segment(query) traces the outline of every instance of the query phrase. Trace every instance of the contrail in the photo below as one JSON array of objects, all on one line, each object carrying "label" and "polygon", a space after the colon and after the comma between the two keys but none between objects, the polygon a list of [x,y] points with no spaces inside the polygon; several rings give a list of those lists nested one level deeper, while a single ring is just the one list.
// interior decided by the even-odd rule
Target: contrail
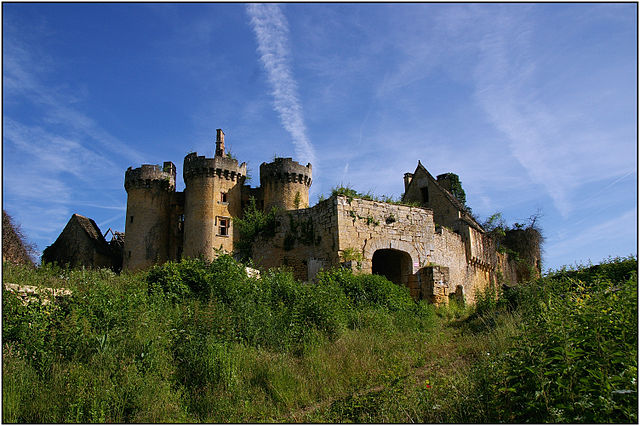
[{"label": "contrail", "polygon": [[295,148],[296,160],[302,162],[310,162],[315,165],[315,153],[312,145],[307,136],[303,117],[302,108],[298,99],[296,83],[292,75],[289,58],[288,23],[277,4],[249,4],[246,9],[258,43],[258,50],[261,60],[268,75],[268,79],[271,86],[275,111],[279,114],[283,127],[291,135]]}]

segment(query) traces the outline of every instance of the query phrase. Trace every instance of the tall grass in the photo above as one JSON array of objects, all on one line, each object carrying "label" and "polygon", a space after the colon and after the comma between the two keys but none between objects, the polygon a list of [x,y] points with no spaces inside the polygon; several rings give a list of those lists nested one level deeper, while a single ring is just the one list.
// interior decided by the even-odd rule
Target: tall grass
[{"label": "tall grass", "polygon": [[450,305],[447,309],[413,302],[406,289],[377,276],[356,276],[341,270],[321,273],[317,284],[298,283],[286,269],[264,272],[261,279],[248,278],[242,265],[223,255],[215,261],[185,260],[156,267],[145,273],[116,275],[108,271],[70,270],[49,266],[29,269],[5,264],[4,282],[72,289],[74,295],[51,304],[25,303],[12,292],[3,291],[3,422],[302,422],[637,422],[637,260],[617,259],[590,269],[566,270],[516,288],[485,294],[477,308]]}]

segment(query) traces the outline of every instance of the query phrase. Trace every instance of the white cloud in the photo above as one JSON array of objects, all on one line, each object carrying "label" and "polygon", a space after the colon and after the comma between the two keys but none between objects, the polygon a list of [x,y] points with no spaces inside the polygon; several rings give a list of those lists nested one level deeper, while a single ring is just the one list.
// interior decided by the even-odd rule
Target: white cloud
[{"label": "white cloud", "polygon": [[[111,154],[124,159],[132,163],[141,163],[144,158],[142,154],[125,143],[119,140],[103,128],[93,119],[70,105],[78,101],[77,95],[44,82],[47,74],[54,66],[51,59],[45,54],[36,50],[31,50],[18,39],[19,34],[14,34],[11,38],[5,40],[5,51],[3,55],[3,82],[5,93],[5,101],[9,106],[16,100],[27,100],[43,112],[43,124],[54,124],[62,126],[66,134],[77,132],[86,144],[88,138],[92,140],[91,147],[95,150],[107,149]],[[11,107],[5,107],[4,118],[11,116]]]},{"label": "white cloud", "polygon": [[[616,217],[605,222],[597,224],[587,228],[580,228],[580,232],[565,234],[560,234],[553,238],[549,238],[545,247],[545,257],[556,260],[572,256],[578,247],[589,247],[591,250],[601,248],[605,251],[615,247],[617,242],[624,239],[637,234],[637,225],[636,221],[637,211],[633,209],[627,211]],[[602,258],[609,254],[627,255],[629,253],[616,253],[602,252]],[[592,261],[598,261],[603,260],[595,257]]]},{"label": "white cloud", "polygon": [[262,62],[267,72],[269,82],[271,86],[274,105],[284,127],[293,139],[297,160],[303,163],[309,162],[316,166],[316,159],[314,149],[308,137],[304,121],[302,107],[297,95],[297,85],[292,72],[290,62],[289,34],[288,23],[277,4],[249,4],[246,10],[251,19],[251,23],[258,43],[258,50]]}]

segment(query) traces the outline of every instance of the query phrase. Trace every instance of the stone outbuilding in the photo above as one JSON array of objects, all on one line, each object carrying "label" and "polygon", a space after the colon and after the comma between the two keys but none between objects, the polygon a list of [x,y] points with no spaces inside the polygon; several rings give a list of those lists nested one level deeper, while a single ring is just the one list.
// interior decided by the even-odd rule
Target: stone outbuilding
[{"label": "stone outbuilding", "polygon": [[121,264],[122,253],[115,250],[105,239],[94,220],[78,214],[73,214],[69,221],[55,242],[44,250],[42,257],[42,263],[51,263],[55,262],[60,265],[68,265],[72,267],[85,267],[118,269],[116,265]]}]

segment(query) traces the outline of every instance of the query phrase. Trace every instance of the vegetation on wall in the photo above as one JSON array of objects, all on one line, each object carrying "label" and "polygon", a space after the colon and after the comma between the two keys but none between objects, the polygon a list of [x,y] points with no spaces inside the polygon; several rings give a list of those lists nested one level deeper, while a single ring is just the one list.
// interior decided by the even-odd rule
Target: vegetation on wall
[{"label": "vegetation on wall", "polygon": [[[516,223],[512,226],[507,225],[501,213],[497,212],[486,219],[482,224],[488,236],[494,240],[498,252],[510,254],[515,260],[530,260],[536,258],[540,252],[544,239],[543,235],[538,223],[541,216],[540,211],[529,217],[527,223]],[[539,269],[541,265],[532,265]]]},{"label": "vegetation on wall", "polygon": [[195,259],[167,263],[142,273],[117,275],[107,270],[69,270],[50,265],[34,268],[4,263],[4,281],[29,285],[69,288],[73,295],[48,304],[21,299],[16,293],[3,290],[3,421],[9,423],[161,423],[219,422],[394,423],[638,423],[637,369],[637,258],[612,259],[601,265],[558,271],[529,283],[509,289],[494,288],[481,295],[476,308],[455,306],[437,308],[411,300],[407,289],[374,275],[354,275],[344,269],[321,272],[317,284],[299,283],[285,270],[266,271],[259,280],[247,276],[243,266],[226,255],[212,262]]},{"label": "vegetation on wall", "polygon": [[470,210],[470,209],[466,204],[466,195],[463,189],[458,175],[450,172],[445,174],[446,178],[449,180],[451,188],[450,189],[451,194],[466,208]]},{"label": "vegetation on wall", "polygon": [[[402,196],[396,199],[392,196],[383,195],[379,196],[370,192],[364,193],[359,192],[349,186],[341,186],[343,185],[332,188],[331,196],[338,195],[347,197],[348,202],[351,203],[354,198],[367,200],[370,201],[382,202],[391,204],[408,206],[419,207],[421,203],[415,202],[408,202],[402,201]],[[321,196],[319,202],[323,201],[325,197]]]},{"label": "vegetation on wall", "polygon": [[289,229],[284,238],[283,247],[287,251],[292,250],[297,242],[308,246],[320,243],[321,239],[320,235],[316,236],[314,230],[314,224],[311,216],[306,217],[306,219],[296,220],[293,214],[289,213],[288,215],[289,219]]},{"label": "vegetation on wall", "polygon": [[234,243],[234,248],[238,256],[243,260],[247,260],[251,258],[252,254],[252,246],[256,238],[272,238],[275,234],[277,226],[276,216],[278,212],[275,207],[267,213],[257,208],[255,197],[250,197],[248,205],[245,207],[242,218],[234,218],[234,224],[239,231],[239,240]]}]

